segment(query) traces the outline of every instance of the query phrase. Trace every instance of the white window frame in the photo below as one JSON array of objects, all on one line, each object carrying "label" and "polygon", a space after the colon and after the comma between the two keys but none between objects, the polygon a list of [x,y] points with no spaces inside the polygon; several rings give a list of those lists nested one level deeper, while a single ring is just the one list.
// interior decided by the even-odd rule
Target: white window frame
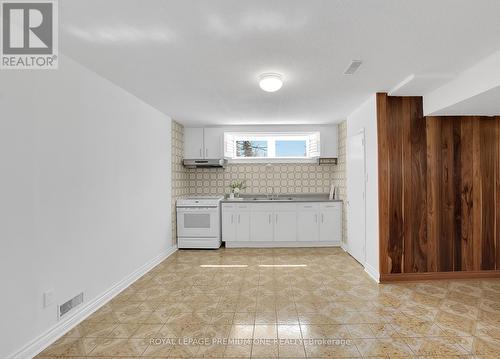
[{"label": "white window frame", "polygon": [[[313,132],[227,132],[224,133],[224,156],[228,159],[230,163],[316,163],[319,157],[320,141],[320,131]],[[307,157],[276,157],[276,141],[281,140],[306,140]],[[268,145],[267,153],[268,157],[236,157],[236,141],[267,141]]]}]

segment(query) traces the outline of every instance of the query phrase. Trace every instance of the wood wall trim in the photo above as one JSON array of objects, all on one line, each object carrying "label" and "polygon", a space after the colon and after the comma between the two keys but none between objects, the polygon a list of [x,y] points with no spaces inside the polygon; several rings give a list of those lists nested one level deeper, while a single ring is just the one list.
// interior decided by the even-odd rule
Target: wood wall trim
[{"label": "wood wall trim", "polygon": [[500,117],[470,116],[446,116],[424,117],[422,113],[422,97],[400,97],[377,94],[377,108],[379,179],[380,275],[392,275],[425,273],[474,272],[500,270]]},{"label": "wood wall trim", "polygon": [[[496,269],[500,271],[500,206],[496,205],[496,221],[495,225],[496,229],[496,244],[495,248],[496,254]],[[496,173],[496,182],[495,197],[498,202],[500,199],[500,140],[497,143],[497,150]],[[500,139],[500,116],[496,116],[496,138]]]},{"label": "wood wall trim", "polygon": [[[388,198],[389,196],[388,170],[389,166],[388,157],[388,147],[385,134],[387,121],[387,94],[383,93],[377,93],[376,97],[377,117],[378,166],[379,178],[378,184],[379,194],[379,198]],[[389,273],[391,269],[391,265],[389,261],[388,252],[389,224],[389,218],[388,205],[387,201],[383,201],[379,200],[379,267],[381,273]]]},{"label": "wood wall trim", "polygon": [[484,270],[480,271],[465,271],[443,272],[412,273],[390,274],[380,274],[380,283],[385,283],[407,281],[434,280],[457,279],[470,279],[493,278],[500,278],[500,270]]},{"label": "wood wall trim", "polygon": [[461,224],[461,253],[463,254],[461,258],[461,269],[464,271],[470,271],[474,270],[474,259],[473,255],[465,255],[474,253],[474,244],[473,240],[474,236],[473,199],[473,187],[474,183],[473,162],[473,127],[474,117],[462,118],[460,131],[461,141],[461,159],[462,163],[460,173],[460,177],[461,181],[459,190],[460,194]]},{"label": "wood wall trim", "polygon": [[472,118],[472,139],[473,143],[472,152],[473,160],[472,164],[473,168],[473,184],[472,199],[473,203],[472,208],[473,233],[472,242],[472,254],[473,270],[477,271],[481,269],[481,241],[482,233],[480,224],[481,222],[481,207],[479,204],[481,200],[481,171],[479,157],[480,159],[480,141],[479,137],[480,133],[480,123]]},{"label": "wood wall trim", "polygon": [[[441,166],[427,166],[427,209],[426,213],[427,217],[427,246],[428,250],[427,257],[428,272],[434,272],[438,271],[439,261],[438,263],[439,253],[439,244],[441,229],[441,221],[437,219],[441,218],[441,207],[439,201],[441,197],[441,186],[439,186],[441,175]],[[427,163],[441,163],[441,122],[439,118],[435,117],[428,117],[426,123],[427,151]]]}]

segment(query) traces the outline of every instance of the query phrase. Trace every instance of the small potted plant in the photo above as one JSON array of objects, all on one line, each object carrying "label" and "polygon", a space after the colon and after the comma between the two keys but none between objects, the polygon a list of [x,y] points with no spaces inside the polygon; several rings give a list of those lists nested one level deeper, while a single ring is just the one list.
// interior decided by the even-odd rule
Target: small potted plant
[{"label": "small potted plant", "polygon": [[244,181],[233,181],[230,185],[231,190],[230,197],[231,198],[239,198],[240,192],[244,189],[246,188]]}]

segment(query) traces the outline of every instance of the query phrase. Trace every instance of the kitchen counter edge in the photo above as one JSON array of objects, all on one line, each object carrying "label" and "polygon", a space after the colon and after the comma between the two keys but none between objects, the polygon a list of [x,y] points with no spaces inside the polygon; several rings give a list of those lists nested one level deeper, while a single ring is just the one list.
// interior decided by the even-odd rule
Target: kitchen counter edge
[{"label": "kitchen counter edge", "polygon": [[331,200],[327,198],[313,198],[315,197],[309,198],[305,197],[303,198],[299,198],[291,200],[274,200],[262,199],[258,200],[248,199],[222,199],[220,203],[290,203],[311,202],[344,202],[340,199]]}]

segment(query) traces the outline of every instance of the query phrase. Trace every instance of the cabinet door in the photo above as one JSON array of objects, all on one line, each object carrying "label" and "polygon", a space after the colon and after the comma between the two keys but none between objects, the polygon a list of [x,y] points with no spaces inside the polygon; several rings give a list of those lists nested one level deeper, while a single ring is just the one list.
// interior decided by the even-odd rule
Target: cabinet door
[{"label": "cabinet door", "polygon": [[236,239],[239,241],[249,241],[250,239],[250,213],[245,210],[241,211],[241,210],[237,212],[235,219],[237,223],[236,230]]},{"label": "cabinet door", "polygon": [[265,242],[273,241],[273,211],[252,211],[250,215],[250,240],[253,241],[267,241]]},{"label": "cabinet door", "polygon": [[274,213],[274,241],[297,241],[297,213],[294,209],[293,211],[279,210]]},{"label": "cabinet door", "polygon": [[297,219],[297,236],[298,241],[319,241],[319,206],[316,202],[312,204],[303,204],[298,206]]},{"label": "cabinet door", "polygon": [[223,157],[223,128],[204,128],[204,158],[210,159],[219,158]]},{"label": "cabinet door", "polygon": [[338,158],[338,125],[330,125],[328,126],[324,126],[320,127],[320,157],[325,158]]},{"label": "cabinet door", "polygon": [[233,241],[237,240],[236,236],[237,222],[237,215],[236,211],[232,210],[225,210],[223,207],[222,212],[222,241]]},{"label": "cabinet door", "polygon": [[323,209],[320,214],[320,241],[327,241],[340,242],[342,235],[342,213],[341,209]]},{"label": "cabinet door", "polygon": [[184,128],[184,158],[189,159],[199,159],[204,158],[203,147],[204,149],[204,139],[203,128]]}]

